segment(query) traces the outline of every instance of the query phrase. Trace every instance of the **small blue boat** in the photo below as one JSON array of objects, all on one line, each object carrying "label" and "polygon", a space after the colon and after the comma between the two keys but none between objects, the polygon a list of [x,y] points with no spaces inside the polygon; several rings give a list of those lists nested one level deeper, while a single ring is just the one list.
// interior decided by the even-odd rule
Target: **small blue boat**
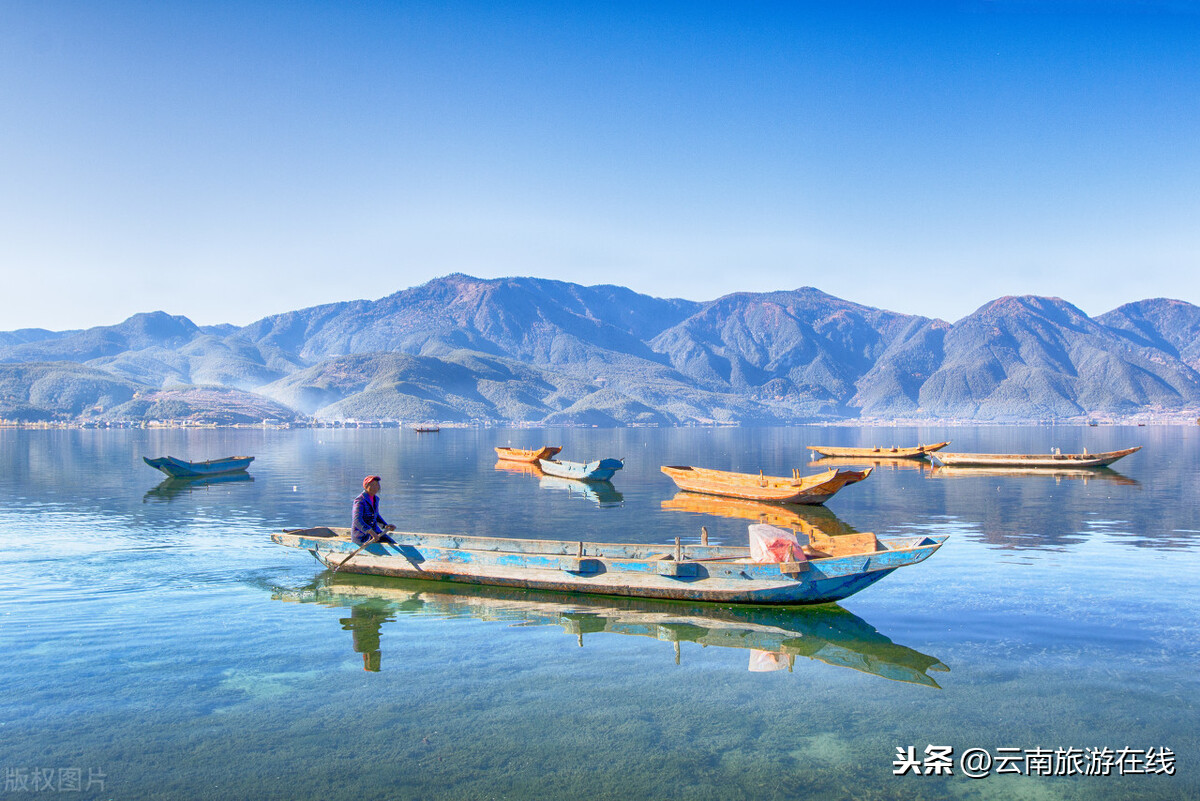
[{"label": "small blue boat", "polygon": [[545,459],[540,459],[538,463],[542,471],[548,475],[583,481],[607,481],[619,470],[623,468],[623,461],[616,459],[603,459],[586,463]]},{"label": "small blue boat", "polygon": [[197,462],[191,462],[167,456],[155,459],[143,457],[143,461],[148,465],[174,478],[204,477],[237,472],[246,470],[255,457],[251,456],[240,456]]}]

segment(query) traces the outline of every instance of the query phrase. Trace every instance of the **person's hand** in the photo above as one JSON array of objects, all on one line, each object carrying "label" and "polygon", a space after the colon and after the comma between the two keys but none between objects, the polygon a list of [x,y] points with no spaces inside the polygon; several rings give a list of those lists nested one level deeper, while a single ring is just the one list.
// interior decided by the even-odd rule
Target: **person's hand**
[{"label": "person's hand", "polygon": [[395,531],[395,526],[391,524],[388,524],[389,525],[385,526],[385,532],[390,532]]}]

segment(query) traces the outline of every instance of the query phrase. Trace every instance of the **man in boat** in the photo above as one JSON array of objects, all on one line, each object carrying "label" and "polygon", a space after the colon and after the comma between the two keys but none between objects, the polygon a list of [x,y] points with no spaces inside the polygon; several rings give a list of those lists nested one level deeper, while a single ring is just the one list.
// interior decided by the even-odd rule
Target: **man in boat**
[{"label": "man in boat", "polygon": [[378,513],[378,495],[381,477],[376,474],[363,478],[363,492],[354,499],[353,508],[352,539],[356,544],[364,544],[372,540],[394,544],[396,542],[386,533],[395,530],[395,526],[389,524]]}]

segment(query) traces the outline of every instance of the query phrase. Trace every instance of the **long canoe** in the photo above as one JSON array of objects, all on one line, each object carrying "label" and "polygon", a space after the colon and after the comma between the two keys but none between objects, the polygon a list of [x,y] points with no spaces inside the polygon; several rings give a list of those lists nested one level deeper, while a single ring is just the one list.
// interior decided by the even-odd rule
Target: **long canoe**
[{"label": "long canoe", "polygon": [[1116,461],[1141,449],[1141,446],[1121,450],[1090,454],[1086,452],[1079,454],[1064,454],[1056,452],[1049,454],[998,454],[976,453],[938,453],[931,456],[938,464],[949,467],[966,466],[1028,468],[1100,467],[1109,465]]},{"label": "long canoe", "polygon": [[586,638],[599,634],[641,637],[674,645],[676,662],[680,659],[680,642],[747,652],[750,670],[791,669],[800,657],[901,682],[940,687],[931,673],[950,671],[939,659],[894,642],[864,620],[836,605],[801,608],[726,606],[548,592],[344,574],[321,577],[303,588],[274,590],[272,599],[350,610],[351,616],[335,615],[342,627],[351,629],[355,649],[388,652],[384,623],[399,617],[429,617],[441,620],[440,636],[455,638],[454,620],[500,622],[510,626],[560,628],[583,646]]},{"label": "long canoe", "polygon": [[661,471],[671,478],[679,488],[686,491],[775,503],[822,504],[845,486],[864,480],[871,472],[871,468],[859,471],[834,469],[802,478],[796,469],[791,477],[781,477],[729,472],[689,466],[662,466]]},{"label": "long canoe", "polygon": [[272,534],[275,543],[308,551],[323,564],[343,572],[617,596],[763,605],[794,605],[834,602],[860,591],[898,568],[924,561],[942,545],[947,535],[872,539],[875,551],[790,562],[762,564],[751,562],[748,547],[713,545],[665,545],[619,544],[393,532],[396,543],[373,543],[359,550],[346,528],[312,528]]},{"label": "long canoe", "polygon": [[562,450],[562,447],[544,446],[537,449],[522,449],[507,447],[494,447],[495,452],[500,460],[513,461],[535,464],[542,459],[550,459]]},{"label": "long canoe", "polygon": [[606,481],[612,478],[615,472],[623,468],[623,461],[616,459],[603,459],[585,463],[547,459],[540,459],[538,463],[543,472],[548,475],[583,481]]},{"label": "long canoe", "polygon": [[168,456],[154,459],[143,457],[143,461],[148,465],[174,478],[199,477],[218,475],[246,470],[255,457],[251,456],[230,457],[200,462],[191,462]]},{"label": "long canoe", "polygon": [[807,446],[808,449],[825,456],[834,457],[854,457],[877,458],[906,459],[920,459],[949,445],[950,441],[938,443],[899,448],[895,447],[887,448],[876,447],[872,448],[825,446]]}]

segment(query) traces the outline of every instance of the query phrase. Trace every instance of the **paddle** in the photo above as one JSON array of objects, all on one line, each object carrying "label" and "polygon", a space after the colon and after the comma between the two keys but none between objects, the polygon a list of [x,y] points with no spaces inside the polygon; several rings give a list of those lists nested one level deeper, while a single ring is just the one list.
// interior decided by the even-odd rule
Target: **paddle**
[{"label": "paddle", "polygon": [[333,569],[332,573],[336,574],[339,569],[347,563],[364,548],[369,545],[380,541],[382,537],[386,535],[387,530],[380,532],[354,550],[350,555]]}]

